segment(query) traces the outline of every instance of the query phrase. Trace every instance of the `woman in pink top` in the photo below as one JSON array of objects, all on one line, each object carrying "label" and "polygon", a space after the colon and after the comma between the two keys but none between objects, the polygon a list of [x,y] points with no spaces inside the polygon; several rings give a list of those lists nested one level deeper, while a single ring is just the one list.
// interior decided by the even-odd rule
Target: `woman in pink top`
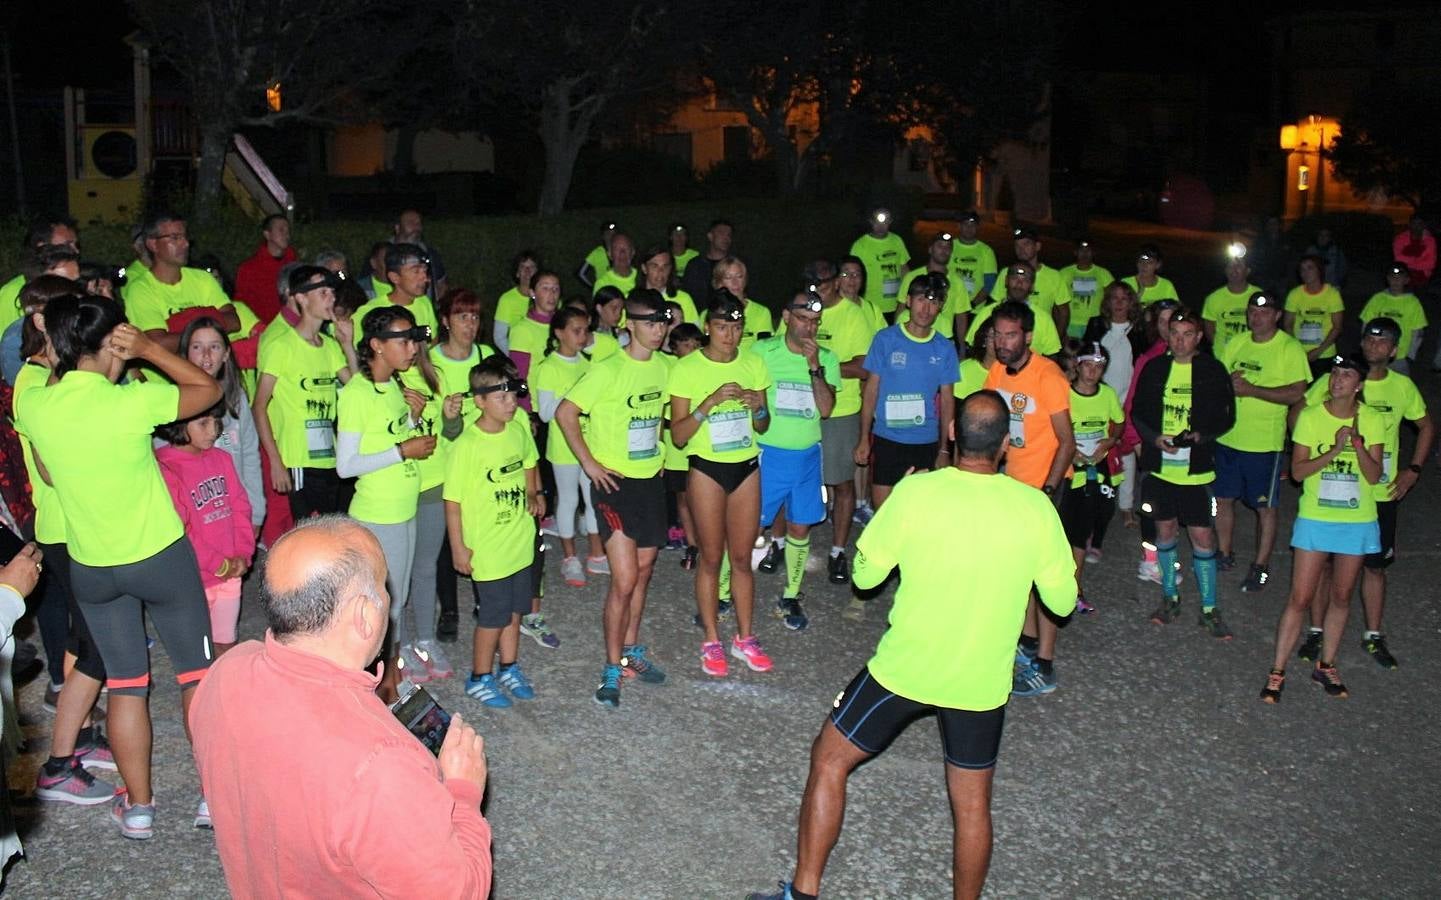
[{"label": "woman in pink top", "polygon": [[218,405],[194,418],[161,426],[157,434],[168,443],[155,451],[159,467],[198,562],[210,615],[214,654],[217,658],[236,643],[242,581],[253,560],[256,539],[250,522],[251,506],[229,453],[214,446],[222,431],[223,406]]}]

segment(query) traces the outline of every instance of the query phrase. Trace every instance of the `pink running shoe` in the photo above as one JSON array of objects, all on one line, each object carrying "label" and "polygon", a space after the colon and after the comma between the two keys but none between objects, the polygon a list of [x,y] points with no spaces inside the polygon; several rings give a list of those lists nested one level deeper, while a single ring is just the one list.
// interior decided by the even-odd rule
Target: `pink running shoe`
[{"label": "pink running shoe", "polygon": [[708,675],[715,677],[725,677],[728,673],[728,665],[725,658],[724,647],[720,641],[714,642],[703,642],[702,647],[702,669]]},{"label": "pink running shoe", "polygon": [[737,636],[731,643],[731,655],[744,661],[751,670],[759,672],[769,671],[772,667],[772,659],[764,652],[754,635],[743,638]]}]

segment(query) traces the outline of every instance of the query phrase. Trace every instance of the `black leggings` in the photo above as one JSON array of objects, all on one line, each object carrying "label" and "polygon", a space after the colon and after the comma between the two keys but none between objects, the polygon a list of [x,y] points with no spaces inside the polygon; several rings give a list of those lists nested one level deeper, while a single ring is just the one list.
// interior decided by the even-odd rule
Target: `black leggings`
[{"label": "black leggings", "polygon": [[1089,545],[1096,550],[1100,550],[1107,529],[1114,515],[1116,507],[1115,491],[1107,481],[1100,481],[1066,489],[1059,514],[1071,548],[1082,549]]},{"label": "black leggings", "polygon": [[106,672],[101,655],[91,636],[84,617],[79,607],[70,583],[70,562],[67,545],[62,544],[37,544],[47,565],[44,570],[41,614],[47,614],[47,605],[57,604],[61,611],[63,625],[57,645],[58,660],[52,658],[51,638],[49,633],[44,634],[48,661],[54,666],[50,671],[51,682],[58,684],[63,682],[63,659],[65,649],[76,656],[75,671],[99,681],[104,681]]},{"label": "black leggings", "polygon": [[[312,516],[329,514],[347,510],[350,496],[343,496],[342,481],[334,469],[305,468],[301,470],[301,486],[288,494],[288,500],[293,519],[297,522]],[[353,483],[349,491],[353,493]]]},{"label": "black leggings", "polygon": [[104,661],[110,693],[146,696],[151,681],[144,617],[148,614],[169,656],[178,683],[183,687],[199,682],[211,663],[212,651],[209,612],[196,558],[188,540],[183,537],[149,558],[127,565],[92,567],[70,559],[71,584],[87,624]]}]

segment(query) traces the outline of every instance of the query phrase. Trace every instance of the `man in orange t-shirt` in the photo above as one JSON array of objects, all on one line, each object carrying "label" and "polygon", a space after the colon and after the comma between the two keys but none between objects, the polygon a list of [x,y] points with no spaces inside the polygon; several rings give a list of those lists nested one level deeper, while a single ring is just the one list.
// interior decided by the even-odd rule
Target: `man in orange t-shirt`
[{"label": "man in orange t-shirt", "polygon": [[[1058,500],[1060,487],[1076,451],[1069,410],[1070,384],[1061,369],[1052,361],[1031,351],[1035,314],[1024,302],[1008,301],[998,306],[991,316],[997,362],[990,368],[984,387],[999,392],[1010,410],[1010,441],[1005,460],[1005,472],[1009,476],[1037,488]],[[1025,662],[1013,678],[1013,696],[1034,696],[1055,691],[1057,684],[1053,664],[1058,625],[1038,611],[1033,592],[1018,648],[1018,662]]]}]

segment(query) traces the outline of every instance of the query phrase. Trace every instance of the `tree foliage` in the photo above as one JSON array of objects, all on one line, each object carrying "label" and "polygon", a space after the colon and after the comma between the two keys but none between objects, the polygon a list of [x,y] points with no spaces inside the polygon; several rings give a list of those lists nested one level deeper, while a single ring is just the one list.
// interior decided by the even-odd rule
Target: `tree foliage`
[{"label": "tree foliage", "polygon": [[1417,82],[1402,86],[1383,82],[1359,99],[1352,111],[1341,118],[1341,130],[1327,154],[1337,174],[1351,184],[1358,196],[1380,193],[1408,203],[1417,209],[1432,208],[1441,201],[1441,147],[1429,126],[1441,104],[1441,89],[1430,83]]}]

